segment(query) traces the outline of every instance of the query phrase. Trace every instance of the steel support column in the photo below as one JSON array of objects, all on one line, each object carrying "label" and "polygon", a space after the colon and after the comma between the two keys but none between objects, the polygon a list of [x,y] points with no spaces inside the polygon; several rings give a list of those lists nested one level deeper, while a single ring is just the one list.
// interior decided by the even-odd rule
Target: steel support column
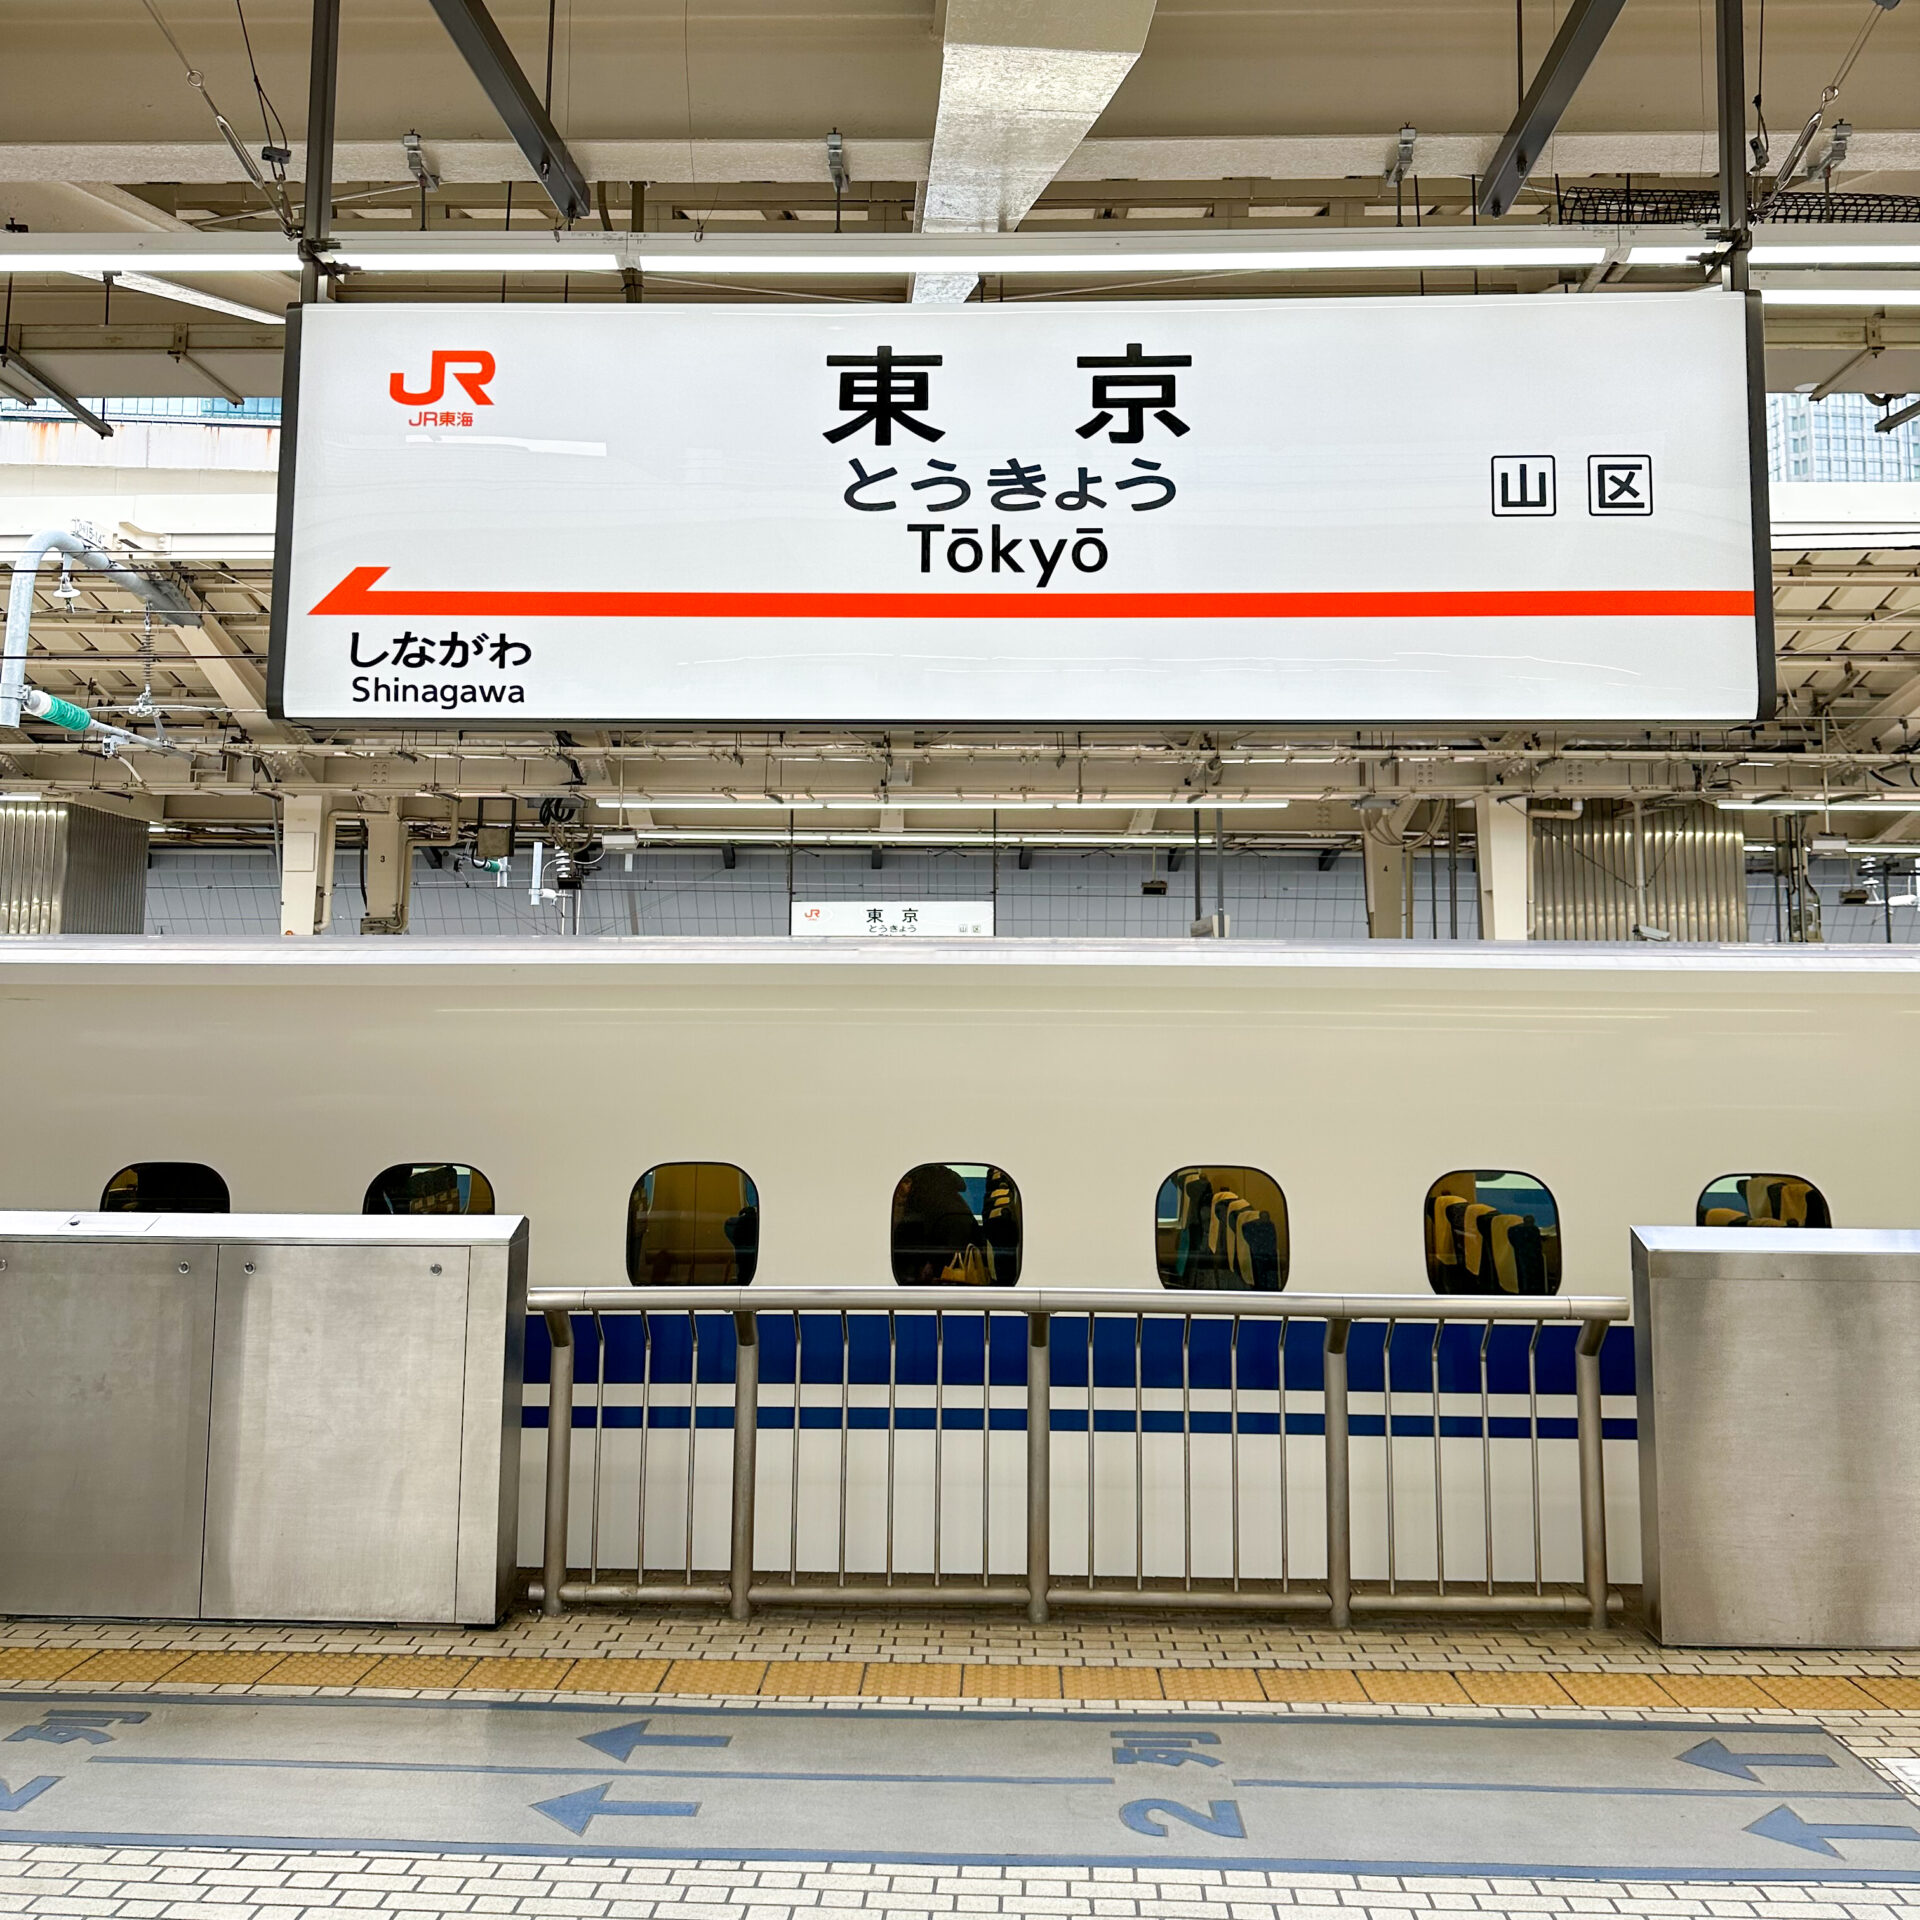
[{"label": "steel support column", "polygon": [[305,144],[305,184],[300,249],[302,260],[300,299],[304,305],[324,297],[318,255],[330,237],[337,92],[340,0],[313,0],[310,52],[309,97]]}]

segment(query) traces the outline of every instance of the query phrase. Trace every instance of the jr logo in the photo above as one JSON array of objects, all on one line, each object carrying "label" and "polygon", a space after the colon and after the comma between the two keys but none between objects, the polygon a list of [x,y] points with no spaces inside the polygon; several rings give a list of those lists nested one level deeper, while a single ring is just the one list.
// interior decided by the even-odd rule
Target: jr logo
[{"label": "jr logo", "polygon": [[496,363],[492,353],[478,350],[466,351],[433,350],[428,384],[424,390],[416,391],[407,388],[405,374],[396,371],[390,375],[390,396],[397,402],[411,406],[431,405],[444,397],[449,373],[476,405],[492,405],[485,388],[495,377]]}]

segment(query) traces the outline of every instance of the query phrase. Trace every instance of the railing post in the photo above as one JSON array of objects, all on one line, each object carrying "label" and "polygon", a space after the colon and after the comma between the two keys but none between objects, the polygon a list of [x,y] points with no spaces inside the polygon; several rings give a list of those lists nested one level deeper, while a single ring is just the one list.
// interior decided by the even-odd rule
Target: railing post
[{"label": "railing post", "polygon": [[1035,1625],[1047,1622],[1050,1573],[1050,1428],[1051,1402],[1049,1314],[1038,1312],[1028,1314],[1027,1391],[1027,1494],[1028,1534],[1027,1553],[1028,1617]]},{"label": "railing post", "polygon": [[1604,1443],[1600,1358],[1607,1330],[1605,1321],[1582,1321],[1575,1353],[1577,1436],[1584,1582],[1589,1602],[1591,1627],[1596,1630],[1608,1627],[1608,1567],[1605,1502]]},{"label": "railing post", "polygon": [[734,1314],[736,1342],[732,1480],[729,1617],[742,1622],[751,1615],[750,1587],[753,1573],[760,1354],[757,1336],[757,1315],[751,1310]]},{"label": "railing post", "polygon": [[563,1612],[561,1588],[567,1573],[571,1458],[576,1353],[569,1313],[549,1310],[544,1315],[551,1346],[543,1551],[542,1614],[555,1617]]},{"label": "railing post", "polygon": [[1323,1372],[1327,1574],[1331,1625],[1338,1631],[1351,1627],[1351,1511],[1348,1388],[1348,1348],[1351,1322],[1332,1318],[1327,1321]]}]

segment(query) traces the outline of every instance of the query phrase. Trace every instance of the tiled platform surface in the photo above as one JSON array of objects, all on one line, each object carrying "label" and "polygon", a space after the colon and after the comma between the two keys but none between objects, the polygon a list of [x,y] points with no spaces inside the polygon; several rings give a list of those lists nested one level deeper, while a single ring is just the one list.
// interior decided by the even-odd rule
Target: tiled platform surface
[{"label": "tiled platform surface", "polygon": [[814,1871],[716,1859],[695,1865],[437,1858],[419,1855],[250,1853],[0,1845],[0,1912],[42,1916],[101,1915],[121,1920],[277,1920],[356,1913],[541,1916],[548,1920],[814,1920],[843,1916],[1021,1916],[1023,1920],[1301,1920],[1302,1913],[1389,1920],[1448,1914],[1550,1917],[1629,1916],[1642,1920],[1888,1920],[1920,1911],[1920,1886],[1863,1883],[1821,1885],[1454,1879],[1129,1868],[932,1870],[840,1865]]}]

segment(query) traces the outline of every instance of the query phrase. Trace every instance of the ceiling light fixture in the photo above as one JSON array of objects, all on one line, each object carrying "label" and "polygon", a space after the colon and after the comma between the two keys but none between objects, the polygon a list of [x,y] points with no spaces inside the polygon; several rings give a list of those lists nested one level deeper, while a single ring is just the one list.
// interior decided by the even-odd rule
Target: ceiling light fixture
[{"label": "ceiling light fixture", "polygon": [[104,281],[110,280],[117,288],[200,308],[267,325],[282,326],[286,325],[284,313],[250,306],[168,280],[155,278],[140,272],[116,271],[99,277]]}]

